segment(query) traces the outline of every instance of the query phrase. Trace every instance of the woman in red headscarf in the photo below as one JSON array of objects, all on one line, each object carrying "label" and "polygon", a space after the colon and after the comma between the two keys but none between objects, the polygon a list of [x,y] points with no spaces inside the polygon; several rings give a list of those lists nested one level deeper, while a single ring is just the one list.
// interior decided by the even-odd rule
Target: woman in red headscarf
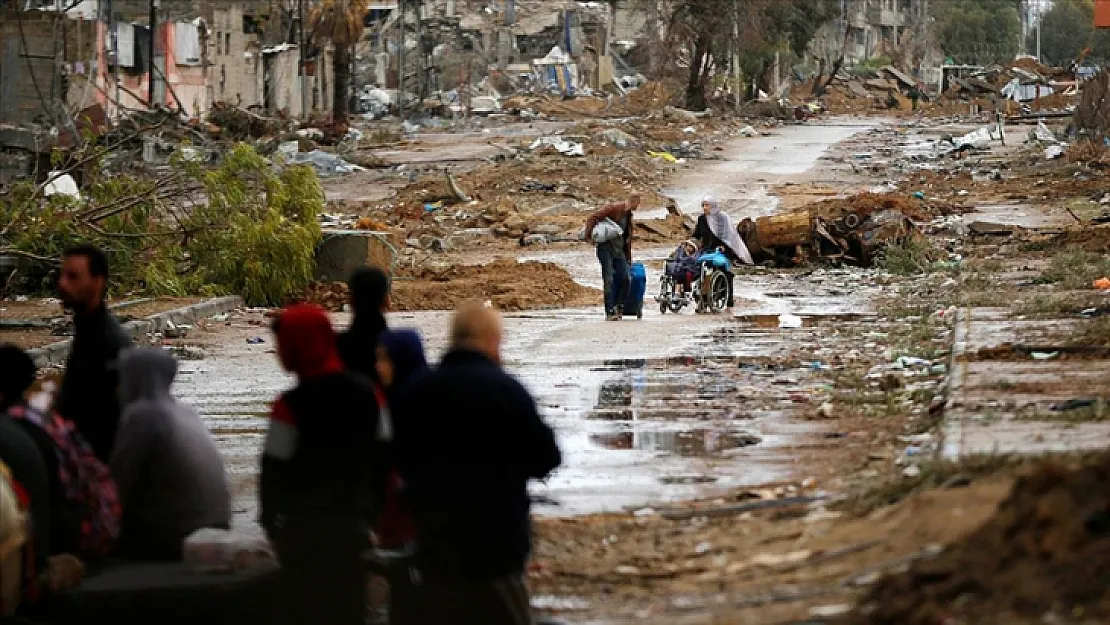
[{"label": "woman in red headscarf", "polygon": [[366,613],[367,575],[363,557],[370,544],[368,530],[381,504],[386,475],[385,443],[382,439],[380,395],[364,378],[345,372],[338,354],[335,334],[326,313],[318,306],[299,304],[284,309],[274,324],[279,359],[283,367],[297,376],[297,385],[275,401],[263,455],[260,489],[261,523],[276,551],[282,568],[281,621],[293,623],[363,624]]}]

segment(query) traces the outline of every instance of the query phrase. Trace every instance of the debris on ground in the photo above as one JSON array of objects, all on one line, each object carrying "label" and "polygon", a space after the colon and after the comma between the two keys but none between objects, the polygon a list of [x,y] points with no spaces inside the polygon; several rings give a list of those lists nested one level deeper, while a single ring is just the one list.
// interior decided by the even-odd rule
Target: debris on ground
[{"label": "debris on ground", "polygon": [[965,538],[949,546],[940,556],[913,564],[909,571],[882,580],[843,623],[860,624],[898,623],[908,625],[933,625],[946,622],[1004,623],[1105,622],[1110,616],[1110,495],[1110,458],[1103,456],[1089,460],[1078,468],[1050,460],[1017,480],[1009,496],[999,505],[997,513]]},{"label": "debris on ground", "polygon": [[793,266],[818,260],[840,262],[868,266],[886,244],[899,242],[918,232],[917,222],[926,222],[935,218],[961,212],[960,208],[945,202],[895,194],[864,193],[847,198],[824,200],[797,210],[740,222],[736,228],[757,262],[772,262],[781,266]]}]

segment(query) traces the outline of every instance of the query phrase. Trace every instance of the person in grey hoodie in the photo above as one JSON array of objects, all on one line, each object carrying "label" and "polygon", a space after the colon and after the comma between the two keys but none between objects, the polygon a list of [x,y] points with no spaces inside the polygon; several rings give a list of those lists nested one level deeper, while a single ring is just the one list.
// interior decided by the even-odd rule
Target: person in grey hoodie
[{"label": "person in grey hoodie", "polygon": [[133,348],[121,352],[119,360],[119,394],[123,408],[110,463],[123,511],[119,555],[129,559],[150,560],[179,560],[182,556],[183,540],[198,528],[230,528],[230,494],[222,459],[206,427],[195,410],[171,397],[170,389],[177,371],[177,360],[159,349]]}]

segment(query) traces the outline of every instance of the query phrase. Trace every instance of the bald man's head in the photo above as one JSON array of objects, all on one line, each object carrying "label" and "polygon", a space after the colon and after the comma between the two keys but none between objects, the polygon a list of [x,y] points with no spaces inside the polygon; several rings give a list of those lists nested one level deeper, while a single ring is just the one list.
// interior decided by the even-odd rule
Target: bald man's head
[{"label": "bald man's head", "polygon": [[488,357],[496,363],[500,364],[501,360],[500,352],[502,333],[501,317],[495,309],[480,302],[470,302],[459,307],[453,318],[451,337],[451,349],[465,349],[480,353]]}]

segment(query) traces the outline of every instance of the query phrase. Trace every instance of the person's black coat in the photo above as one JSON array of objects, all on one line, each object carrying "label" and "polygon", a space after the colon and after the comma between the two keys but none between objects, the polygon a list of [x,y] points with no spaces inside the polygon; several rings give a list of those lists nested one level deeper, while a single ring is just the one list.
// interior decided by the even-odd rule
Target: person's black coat
[{"label": "person's black coat", "polygon": [[337,336],[337,345],[340,358],[347,370],[356,373],[373,382],[378,382],[378,376],[376,366],[376,352],[379,339],[382,333],[388,329],[384,316],[379,313],[370,313],[360,316],[356,316],[347,330]]},{"label": "person's black coat", "polygon": [[419,562],[427,573],[455,578],[482,579],[522,573],[530,550],[530,503],[527,481],[544,477],[561,464],[561,455],[552,430],[540,419],[534,401],[521,384],[486,357],[470,351],[453,351],[446,356],[439,368],[413,381],[401,398],[395,421],[397,462],[406,485],[404,494],[417,526]]},{"label": "person's black coat", "polygon": [[73,422],[90,445],[98,459],[107,464],[110,459],[121,411],[117,394],[118,375],[114,367],[120,351],[132,345],[132,341],[124,332],[117,320],[102,305],[96,313],[75,316],[75,332],[61,388],[54,407],[63,417]]}]

